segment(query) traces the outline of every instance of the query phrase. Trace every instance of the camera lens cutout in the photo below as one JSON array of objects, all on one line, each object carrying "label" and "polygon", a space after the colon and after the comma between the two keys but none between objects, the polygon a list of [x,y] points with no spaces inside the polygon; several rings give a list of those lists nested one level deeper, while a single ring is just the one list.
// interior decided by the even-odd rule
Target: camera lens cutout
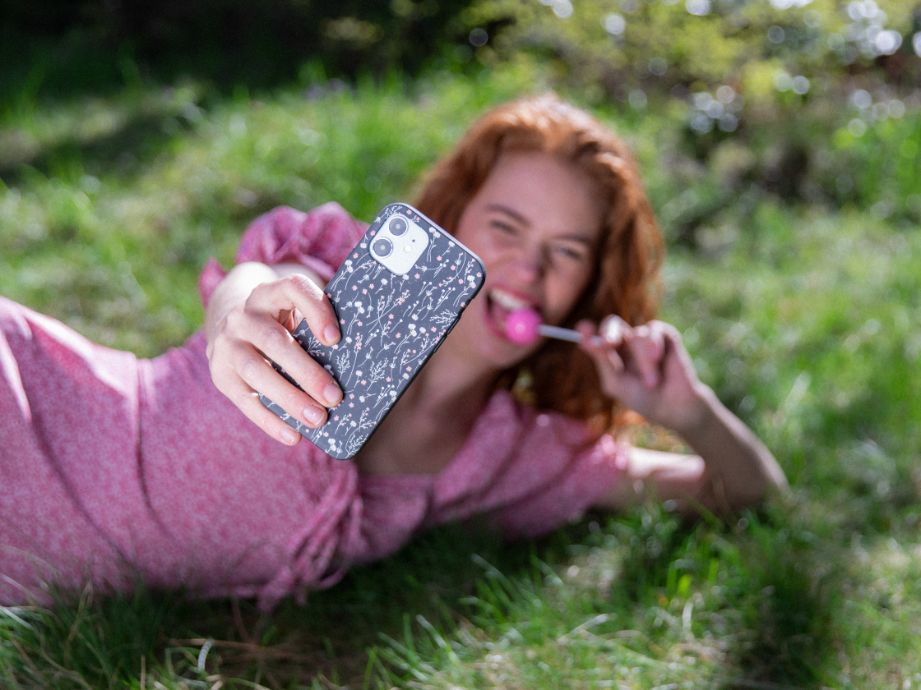
[{"label": "camera lens cutout", "polygon": [[400,217],[396,217],[391,220],[389,225],[389,229],[391,233],[395,236],[401,236],[406,232],[407,226],[406,220]]},{"label": "camera lens cutout", "polygon": [[385,257],[390,255],[393,249],[392,242],[386,238],[380,237],[372,242],[372,250],[374,254],[380,257]]}]

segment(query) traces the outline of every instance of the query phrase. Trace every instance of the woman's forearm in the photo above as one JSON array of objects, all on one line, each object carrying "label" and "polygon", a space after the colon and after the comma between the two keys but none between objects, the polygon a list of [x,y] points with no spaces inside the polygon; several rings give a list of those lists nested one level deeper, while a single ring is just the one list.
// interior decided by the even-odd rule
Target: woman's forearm
[{"label": "woman's forearm", "polygon": [[756,504],[771,493],[785,490],[788,486],[784,473],[769,450],[742,421],[726,408],[709,387],[703,387],[702,396],[703,412],[698,423],[693,428],[680,432],[684,439],[705,462],[710,496],[714,508],[736,509]]}]

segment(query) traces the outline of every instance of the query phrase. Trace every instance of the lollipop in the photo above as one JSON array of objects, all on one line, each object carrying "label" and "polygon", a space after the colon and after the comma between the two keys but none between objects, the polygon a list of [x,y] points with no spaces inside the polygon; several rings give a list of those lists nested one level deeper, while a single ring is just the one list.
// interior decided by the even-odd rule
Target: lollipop
[{"label": "lollipop", "polygon": [[519,345],[527,345],[536,341],[540,336],[539,329],[541,325],[541,319],[539,313],[532,309],[525,308],[512,311],[505,320],[505,333],[509,340]]},{"label": "lollipop", "polygon": [[[505,320],[505,333],[508,339],[519,345],[528,345],[534,342],[540,337],[549,337],[579,343],[582,339],[582,335],[576,330],[543,324],[538,312],[528,307],[511,312]],[[595,336],[594,340],[600,340],[600,336]]]}]

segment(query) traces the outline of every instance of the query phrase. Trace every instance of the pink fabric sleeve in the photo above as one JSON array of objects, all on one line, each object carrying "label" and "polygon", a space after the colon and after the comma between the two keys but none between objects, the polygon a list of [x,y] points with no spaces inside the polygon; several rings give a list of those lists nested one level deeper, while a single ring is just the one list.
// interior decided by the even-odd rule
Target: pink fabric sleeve
[{"label": "pink fabric sleeve", "polygon": [[493,523],[503,535],[509,538],[525,538],[538,536],[580,519],[586,511],[601,503],[601,499],[610,493],[623,476],[627,458],[626,448],[606,434],[593,445],[573,456],[564,470],[551,482],[545,484],[540,490],[496,510],[492,515]]},{"label": "pink fabric sleeve", "polygon": [[[366,225],[356,220],[335,202],[329,202],[306,213],[289,207],[278,207],[259,217],[249,225],[242,238],[234,262],[256,261],[268,264],[299,263],[314,271],[324,280],[329,280],[365,230]],[[198,285],[203,304],[207,305],[214,290],[227,273],[215,259],[211,257],[200,275]]]}]

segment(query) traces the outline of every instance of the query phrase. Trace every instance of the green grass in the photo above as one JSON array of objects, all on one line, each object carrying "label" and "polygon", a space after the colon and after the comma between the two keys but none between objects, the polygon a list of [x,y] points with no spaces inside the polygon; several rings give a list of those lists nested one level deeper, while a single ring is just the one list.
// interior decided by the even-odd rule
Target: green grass
[{"label": "green grass", "polygon": [[[55,607],[0,609],[0,686],[12,688],[288,688],[391,687],[442,688],[916,688],[921,686],[921,399],[915,379],[920,357],[921,234],[877,211],[875,198],[895,194],[899,203],[921,192],[921,183],[907,173],[902,152],[921,147],[921,113],[909,111],[900,125],[874,130],[866,142],[830,140],[869,171],[896,165],[896,189],[883,190],[874,176],[869,202],[842,209],[785,205],[757,188],[700,215],[720,189],[712,170],[681,157],[682,113],[664,108],[659,115],[603,108],[600,112],[633,142],[673,246],[666,268],[667,296],[663,316],[681,328],[703,378],[767,441],[794,483],[791,499],[727,523],[704,520],[688,525],[654,505],[620,516],[597,515],[538,542],[507,546],[455,527],[433,531],[385,562],[356,570],[333,590],[312,594],[303,608],[288,601],[268,617],[246,601],[191,601],[180,595],[143,590],[107,599],[88,591]],[[387,201],[408,196],[418,175],[486,105],[535,88],[537,71],[521,64],[462,78],[440,72],[410,84],[399,78],[341,88],[310,66],[291,88],[224,97],[193,81],[162,86],[134,83],[114,93],[50,104],[23,95],[0,110],[0,293],[58,317],[97,340],[149,356],[182,342],[202,322],[195,277],[209,255],[228,263],[247,220],[279,203],[305,208],[333,198],[365,219]],[[678,246],[673,226],[700,214],[694,251]]]}]

